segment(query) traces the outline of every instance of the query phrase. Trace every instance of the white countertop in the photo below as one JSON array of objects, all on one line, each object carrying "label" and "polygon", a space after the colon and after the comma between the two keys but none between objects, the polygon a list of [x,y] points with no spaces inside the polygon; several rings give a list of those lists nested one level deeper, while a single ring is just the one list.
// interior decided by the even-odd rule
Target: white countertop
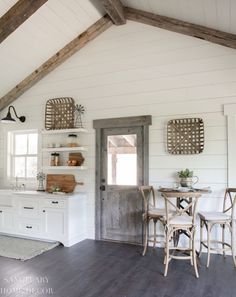
[{"label": "white countertop", "polygon": [[27,196],[29,195],[45,197],[50,198],[48,197],[59,198],[64,198],[75,197],[82,194],[83,195],[84,193],[75,192],[69,193],[52,193],[41,191],[30,190],[22,191],[14,191],[7,189],[0,189],[0,195],[4,193],[5,194],[19,195],[23,195]]},{"label": "white countertop", "polygon": [[51,193],[44,191],[46,192],[42,191],[32,191],[34,190],[30,191],[31,190],[27,191],[14,191],[11,193],[18,195],[29,195],[44,196],[48,196],[63,197],[63,196],[65,197],[78,195],[80,193],[64,193],[60,192],[56,193]]}]

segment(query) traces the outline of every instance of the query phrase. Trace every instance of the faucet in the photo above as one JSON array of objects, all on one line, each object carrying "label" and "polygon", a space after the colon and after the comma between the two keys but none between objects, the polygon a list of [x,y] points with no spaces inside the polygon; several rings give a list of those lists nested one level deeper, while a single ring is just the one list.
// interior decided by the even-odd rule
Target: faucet
[{"label": "faucet", "polygon": [[11,184],[13,190],[16,191],[25,191],[26,186],[24,185],[26,184],[23,184],[19,185],[18,182],[19,180],[17,176],[15,178],[15,185],[13,184]]}]

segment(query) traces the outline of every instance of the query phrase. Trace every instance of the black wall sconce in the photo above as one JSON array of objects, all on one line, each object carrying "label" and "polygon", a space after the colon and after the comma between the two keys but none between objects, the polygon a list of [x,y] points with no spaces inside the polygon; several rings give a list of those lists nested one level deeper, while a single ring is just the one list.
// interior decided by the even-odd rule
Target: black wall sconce
[{"label": "black wall sconce", "polygon": [[25,122],[25,116],[22,116],[18,117],[18,116],[14,107],[14,105],[13,107],[12,105],[8,107],[8,111],[6,117],[2,118],[1,121],[3,123],[12,123],[17,121],[13,118],[12,118],[11,114],[10,109],[13,109],[14,113],[16,117],[16,118],[20,120],[20,122]]}]

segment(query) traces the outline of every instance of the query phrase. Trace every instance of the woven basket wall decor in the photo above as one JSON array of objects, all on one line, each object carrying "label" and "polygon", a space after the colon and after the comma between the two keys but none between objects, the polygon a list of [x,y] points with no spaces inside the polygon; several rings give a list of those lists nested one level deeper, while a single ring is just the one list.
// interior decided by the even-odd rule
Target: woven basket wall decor
[{"label": "woven basket wall decor", "polygon": [[75,106],[74,99],[69,97],[65,97],[61,98],[50,99],[46,102],[45,115],[45,129],[48,130],[75,128],[74,122],[74,120]]},{"label": "woven basket wall decor", "polygon": [[202,152],[204,148],[204,124],[202,118],[187,118],[183,119],[176,119],[168,121],[167,130],[167,148],[169,153],[179,155],[198,154]]}]

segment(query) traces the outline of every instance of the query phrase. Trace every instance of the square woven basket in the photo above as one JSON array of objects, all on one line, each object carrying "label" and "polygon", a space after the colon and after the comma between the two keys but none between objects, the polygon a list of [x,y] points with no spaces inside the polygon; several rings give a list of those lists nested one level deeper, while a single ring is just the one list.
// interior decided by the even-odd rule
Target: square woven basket
[{"label": "square woven basket", "polygon": [[61,98],[57,98],[48,100],[46,104],[45,113],[45,129],[48,130],[63,129],[74,128],[75,125],[74,120],[75,106],[74,99],[69,97],[65,97]]},{"label": "square woven basket", "polygon": [[204,124],[202,118],[187,118],[183,119],[176,119],[168,121],[167,130],[167,149],[170,154],[181,155],[198,154],[203,152],[204,146]]}]

